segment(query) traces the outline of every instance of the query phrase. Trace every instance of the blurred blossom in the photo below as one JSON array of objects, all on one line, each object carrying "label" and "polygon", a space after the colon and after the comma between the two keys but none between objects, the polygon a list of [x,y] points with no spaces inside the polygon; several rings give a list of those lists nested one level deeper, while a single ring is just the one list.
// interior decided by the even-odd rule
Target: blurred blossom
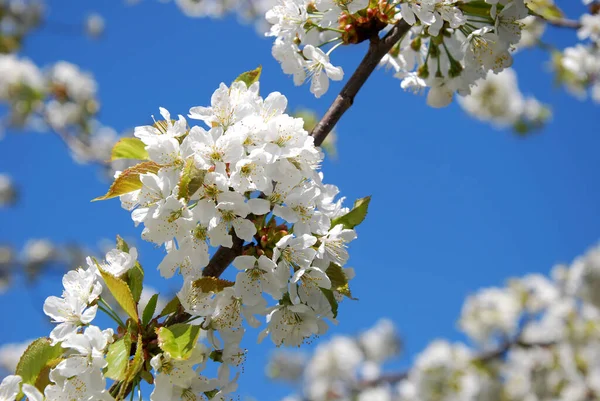
[{"label": "blurred blossom", "polygon": [[95,130],[86,143],[80,143],[73,147],[72,148],[74,158],[77,162],[82,163],[100,162],[103,163],[110,160],[112,148],[119,138],[118,134],[113,128],[104,126]]},{"label": "blurred blossom", "polygon": [[570,279],[572,280],[571,287],[581,298],[600,309],[600,246],[590,250],[583,256],[577,259],[573,264],[571,270],[571,275]]},{"label": "blurred blossom", "polygon": [[32,239],[27,242],[23,250],[23,260],[25,264],[39,264],[48,262],[56,257],[56,250],[53,244],[49,240],[45,239]]},{"label": "blurred blossom", "polygon": [[307,356],[303,353],[278,349],[270,355],[269,361],[266,368],[266,372],[267,376],[273,379],[282,380],[293,382],[298,381],[302,376],[307,360]]},{"label": "blurred blossom", "polygon": [[86,33],[93,38],[97,38],[101,36],[104,32],[105,28],[105,20],[100,14],[94,13],[87,17],[85,25]]},{"label": "blurred blossom", "polygon": [[355,379],[357,369],[363,359],[363,353],[355,340],[349,337],[337,336],[327,343],[321,344],[317,347],[313,357],[307,365],[305,374],[308,394],[311,399],[325,399],[328,394],[343,394],[344,383],[351,382]]},{"label": "blurred blossom", "polygon": [[15,262],[15,253],[12,247],[8,245],[0,245],[0,294],[6,291],[10,283],[12,270],[13,270]]},{"label": "blurred blossom", "polygon": [[9,206],[13,205],[17,199],[17,193],[14,187],[13,183],[11,179],[8,175],[4,174],[0,174],[0,207]]},{"label": "blurred blossom", "polygon": [[45,267],[48,264],[56,261],[58,257],[58,253],[53,243],[46,239],[30,239],[25,245],[22,251],[21,261],[22,261],[24,269],[30,279],[35,279]]},{"label": "blurred blossom", "polygon": [[529,130],[541,127],[550,117],[550,111],[533,98],[527,98],[519,91],[516,74],[513,69],[508,68],[497,74],[490,71],[485,79],[478,80],[468,96],[462,96],[458,97],[459,104],[468,114],[482,121],[490,122],[499,127],[512,126],[519,131],[525,132]]},{"label": "blurred blossom", "polygon": [[358,395],[357,401],[392,401],[394,400],[392,392],[389,386],[383,386],[379,387],[368,388],[364,391],[360,392],[359,397]]},{"label": "blurred blossom", "polygon": [[[395,329],[391,322],[384,320],[355,339],[348,337],[337,337],[317,347],[303,374],[302,399],[314,401],[348,400],[369,401],[585,401],[600,399],[600,243],[570,263],[554,266],[550,278],[537,273],[510,279],[505,287],[484,288],[466,299],[458,322],[473,347],[441,340],[432,341],[415,359],[410,368],[395,372],[384,372],[382,362],[385,358],[384,351],[394,347],[381,345],[394,337]],[[380,356],[378,363],[368,359],[370,344],[378,344],[377,352],[370,353]],[[355,345],[359,343],[362,349],[362,358]]]},{"label": "blurred blossom", "polygon": [[484,345],[496,345],[501,343],[512,336],[516,331],[521,310],[520,301],[516,292],[505,289],[497,288],[489,288],[480,291],[476,294],[468,297],[463,306],[461,317],[459,321],[460,328],[468,335]]},{"label": "blurred blossom", "polygon": [[518,50],[526,48],[533,47],[537,45],[546,28],[546,24],[543,20],[532,15],[531,15],[521,20],[523,28],[521,32],[521,38],[516,48]]},{"label": "blurred blossom", "polygon": [[382,319],[377,322],[375,326],[364,332],[359,337],[359,343],[365,355],[365,359],[380,363],[385,361],[399,354],[401,350],[402,344],[398,333],[393,323],[388,319]]}]

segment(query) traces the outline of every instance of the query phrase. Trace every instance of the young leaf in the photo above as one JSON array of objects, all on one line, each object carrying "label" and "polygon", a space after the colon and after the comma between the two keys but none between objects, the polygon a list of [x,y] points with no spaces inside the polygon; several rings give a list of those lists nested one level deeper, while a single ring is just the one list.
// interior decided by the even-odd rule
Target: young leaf
[{"label": "young leaf", "polygon": [[200,187],[203,184],[206,171],[198,168],[195,164],[192,158],[191,158],[186,161],[179,183],[179,187],[178,198],[182,198],[189,202],[190,198]]},{"label": "young leaf", "polygon": [[21,376],[23,383],[34,385],[42,392],[45,387],[37,387],[37,383],[43,385],[47,380],[49,372],[51,366],[57,364],[64,351],[60,343],[53,346],[48,338],[39,338],[31,343],[21,357],[17,366],[15,374]]},{"label": "young leaf", "polygon": [[118,235],[117,234],[116,241],[116,248],[119,250],[123,252],[129,253],[129,246],[123,238]]},{"label": "young leaf", "polygon": [[142,188],[142,183],[140,179],[140,175],[146,173],[153,173],[155,174],[160,170],[161,166],[155,162],[147,161],[138,164],[123,171],[114,181],[105,195],[93,199],[92,201],[105,200],[113,198],[136,190]]},{"label": "young leaf", "polygon": [[137,306],[131,291],[127,283],[121,279],[103,270],[101,266],[98,263],[97,266],[108,288],[115,299],[127,314],[137,322],[139,319],[137,311]]},{"label": "young leaf", "polygon": [[225,288],[233,286],[235,283],[230,281],[218,278],[212,277],[203,277],[193,282],[193,286],[200,289],[204,293],[214,292],[216,293],[220,292]]},{"label": "young leaf", "polygon": [[327,268],[326,273],[329,278],[331,282],[331,289],[336,291],[345,296],[351,299],[355,300],[357,298],[353,298],[351,292],[349,288],[349,282],[345,272],[342,267],[334,263],[330,263],[329,267]]},{"label": "young leaf", "polygon": [[170,314],[176,312],[181,304],[179,299],[176,295],[172,300],[167,303],[167,304],[160,313],[159,316],[165,316]]},{"label": "young leaf", "polygon": [[526,5],[533,13],[538,15],[548,20],[554,20],[563,18],[564,14],[561,9],[556,6],[552,0],[530,0]]},{"label": "young leaf", "polygon": [[133,358],[130,363],[126,371],[125,380],[127,382],[132,382],[137,374],[142,368],[144,363],[143,340],[141,333],[138,335],[138,339],[136,345],[136,351]]},{"label": "young leaf", "polygon": [[[143,269],[139,262],[136,262],[133,268],[130,269],[127,273],[126,281],[132,293],[135,302],[138,303],[143,289],[144,270]],[[129,253],[130,248],[124,239],[117,235],[116,242],[116,248],[123,252]]]},{"label": "young leaf", "polygon": [[114,145],[111,154],[111,161],[119,159],[126,159],[149,160],[149,155],[145,148],[145,144],[138,138],[122,138]]},{"label": "young leaf", "polygon": [[106,360],[108,364],[107,370],[105,374],[106,377],[115,380],[121,380],[125,379],[127,369],[130,355],[131,343],[130,335],[125,335],[125,336],[109,345],[106,357]]},{"label": "young leaf", "polygon": [[331,227],[334,227],[339,224],[343,224],[345,229],[351,229],[360,224],[366,217],[371,197],[367,195],[367,197],[359,199],[355,202],[352,210],[346,214],[342,216],[336,218],[332,220]]},{"label": "young leaf", "polygon": [[131,291],[134,301],[138,304],[143,288],[144,271],[139,262],[136,262],[134,266],[127,272],[127,283]]},{"label": "young leaf", "polygon": [[242,82],[246,83],[247,87],[250,87],[251,85],[259,80],[262,70],[262,66],[259,65],[256,69],[242,73],[236,78],[234,82],[242,81]]},{"label": "young leaf", "polygon": [[149,300],[142,314],[142,325],[145,326],[149,323],[153,316],[155,311],[158,299],[159,294],[154,294]]},{"label": "young leaf", "polygon": [[325,297],[329,303],[333,314],[333,318],[336,318],[338,313],[338,303],[333,293],[330,289],[320,288]]},{"label": "young leaf", "polygon": [[173,358],[181,360],[187,359],[191,356],[192,352],[196,345],[200,332],[200,326],[195,326],[188,324],[183,324],[179,323],[168,327],[162,327],[157,330],[158,340],[159,347],[164,351],[169,353]]}]

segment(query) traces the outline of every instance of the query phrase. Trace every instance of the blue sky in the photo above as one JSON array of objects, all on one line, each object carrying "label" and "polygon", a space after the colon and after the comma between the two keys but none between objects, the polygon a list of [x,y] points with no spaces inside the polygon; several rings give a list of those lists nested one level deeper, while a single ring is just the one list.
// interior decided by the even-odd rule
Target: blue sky
[{"label": "blue sky", "polygon": [[[597,106],[588,101],[580,102],[553,85],[547,55],[537,50],[516,55],[515,65],[522,91],[554,106],[554,120],[539,134],[523,139],[471,119],[455,104],[439,111],[427,107],[424,98],[402,92],[398,80],[380,70],[374,74],[338,126],[338,161],[326,160],[323,166],[326,182],[337,184],[349,201],[368,195],[373,197],[368,218],[358,229],[359,239],[352,244],[350,264],[358,272],[352,290],[360,300],[341,304],[338,325],[328,334],[355,333],[374,324],[381,316],[393,319],[405,340],[406,352],[393,366],[406,366],[433,338],[463,339],[455,325],[464,297],[482,287],[502,285],[507,278],[531,272],[547,273],[556,262],[569,262],[598,240],[600,192],[597,176],[600,168]],[[183,115],[193,106],[209,104],[211,95],[221,81],[229,82],[242,72],[263,64],[261,94],[277,90],[288,96],[291,110],[305,105],[323,113],[343,84],[333,83],[328,94],[319,99],[312,98],[307,86],[296,87],[270,56],[271,41],[256,34],[252,26],[238,24],[234,17],[222,20],[188,19],[173,5],[147,0],[134,8],[118,0],[95,2],[70,2],[48,1],[49,22],[78,24],[88,12],[97,11],[105,17],[108,31],[100,42],[46,28],[32,35],[22,52],[42,66],[64,58],[95,74],[102,106],[101,121],[120,130],[149,123],[160,105]],[[71,160],[64,145],[54,135],[9,133],[0,143],[0,172],[10,173],[21,188],[21,202],[14,208],[0,210],[0,240],[21,247],[29,237],[47,237],[59,243],[77,241],[94,247],[99,240],[119,235],[135,239],[151,284],[165,292],[178,289],[178,282],[160,280],[155,268],[163,253],[139,238],[140,232],[117,201],[89,203],[91,199],[105,192],[107,185],[95,167],[78,165]],[[0,344],[48,335],[51,327],[41,310],[45,297],[61,293],[60,277],[51,275],[28,287],[22,280],[0,299],[5,321],[0,332]],[[249,352],[238,393],[266,401],[279,399],[285,392],[284,386],[267,386],[263,371],[266,355],[275,348],[269,343],[253,345],[254,333],[250,333]],[[366,44],[336,51],[333,58],[349,75],[366,50]],[[575,42],[574,31],[550,30],[545,39],[563,45]],[[577,2],[562,2],[568,15],[577,16],[584,8]]]}]

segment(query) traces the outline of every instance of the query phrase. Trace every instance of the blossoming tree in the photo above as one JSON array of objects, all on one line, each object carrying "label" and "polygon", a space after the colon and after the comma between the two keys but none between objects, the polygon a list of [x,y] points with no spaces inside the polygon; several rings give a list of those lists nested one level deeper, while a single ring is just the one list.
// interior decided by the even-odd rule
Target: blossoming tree
[{"label": "blossoming tree", "polygon": [[[303,119],[286,114],[288,99],[279,92],[260,93],[261,66],[217,87],[210,100],[175,118],[164,107],[152,125],[136,126],[133,137],[122,138],[110,150],[110,162],[129,160],[99,201],[117,198],[141,232],[141,237],[166,252],[157,268],[164,279],[180,276],[183,284],[171,301],[159,309],[157,293],[141,304],[145,273],[135,249],[118,236],[115,247],[102,258],[88,257],[85,264],[63,276],[63,293],[46,299],[43,310],[55,325],[49,335],[33,341],[22,354],[14,375],[6,377],[0,386],[0,400],[120,400],[141,395],[142,386],[151,385],[151,401],[232,398],[246,351],[240,344],[245,335],[260,326],[259,342],[267,337],[277,346],[298,346],[326,332],[336,318],[343,299],[352,299],[351,283],[356,273],[348,266],[348,244],[357,238],[355,229],[367,218],[370,196],[346,205],[336,186],[326,182],[320,168],[324,155],[320,147],[379,64],[392,69],[406,91],[427,92],[427,103],[435,108],[447,106],[457,95],[465,111],[524,133],[543,124],[549,111],[534,99],[522,96],[516,89],[516,77],[510,68],[515,50],[540,42],[541,23],[576,29],[583,44],[554,53],[558,79],[581,96],[589,89],[598,100],[600,16],[594,3],[580,21],[566,19],[553,3],[539,0],[380,0],[280,0],[252,3],[241,10],[266,10],[267,36],[274,38],[272,54],[298,86],[309,79],[311,92],[318,98],[329,90],[329,80],[344,80],[344,69],[331,63],[333,51],[368,40],[368,51],[322,118],[308,132]],[[600,398],[598,344],[597,249],[567,268],[556,268],[552,281],[537,275],[513,281],[507,288],[485,290],[467,301],[459,324],[482,347],[479,353],[443,342],[434,342],[407,372],[384,375],[378,365],[398,350],[398,340],[387,322],[357,339],[341,338],[318,350],[305,371],[307,387],[302,397],[312,400],[345,399],[453,400],[472,399],[514,400],[593,399]],[[31,62],[10,54],[0,58],[0,98],[8,104],[11,124],[26,125],[39,116],[74,149],[89,133],[88,123],[96,112],[94,83],[70,64],[58,63],[43,77]],[[188,14],[213,15],[235,7],[237,2],[178,2]],[[100,328],[93,321],[100,311],[115,321],[113,327]],[[18,8],[0,3],[0,11],[15,20]],[[236,269],[235,281],[220,278],[226,269]],[[298,378],[303,369],[297,369],[287,377]],[[286,358],[280,371],[293,364]]]}]

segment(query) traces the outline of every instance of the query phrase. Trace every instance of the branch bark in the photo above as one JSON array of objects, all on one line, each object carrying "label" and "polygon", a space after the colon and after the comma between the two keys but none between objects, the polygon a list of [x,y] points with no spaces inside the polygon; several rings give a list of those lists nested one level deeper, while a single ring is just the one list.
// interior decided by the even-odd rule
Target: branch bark
[{"label": "branch bark", "polygon": [[320,146],[342,116],[351,106],[357,94],[381,60],[392,48],[411,28],[404,20],[399,20],[384,37],[380,39],[376,34],[371,38],[368,51],[359,65],[329,108],[323,117],[315,127],[311,134],[315,140],[315,145]]},{"label": "branch bark", "polygon": [[230,249],[223,246],[219,247],[203,271],[203,276],[208,277],[219,277],[224,271],[233,261],[238,256],[242,254],[243,246],[244,241],[232,233],[233,241],[233,245]]}]

